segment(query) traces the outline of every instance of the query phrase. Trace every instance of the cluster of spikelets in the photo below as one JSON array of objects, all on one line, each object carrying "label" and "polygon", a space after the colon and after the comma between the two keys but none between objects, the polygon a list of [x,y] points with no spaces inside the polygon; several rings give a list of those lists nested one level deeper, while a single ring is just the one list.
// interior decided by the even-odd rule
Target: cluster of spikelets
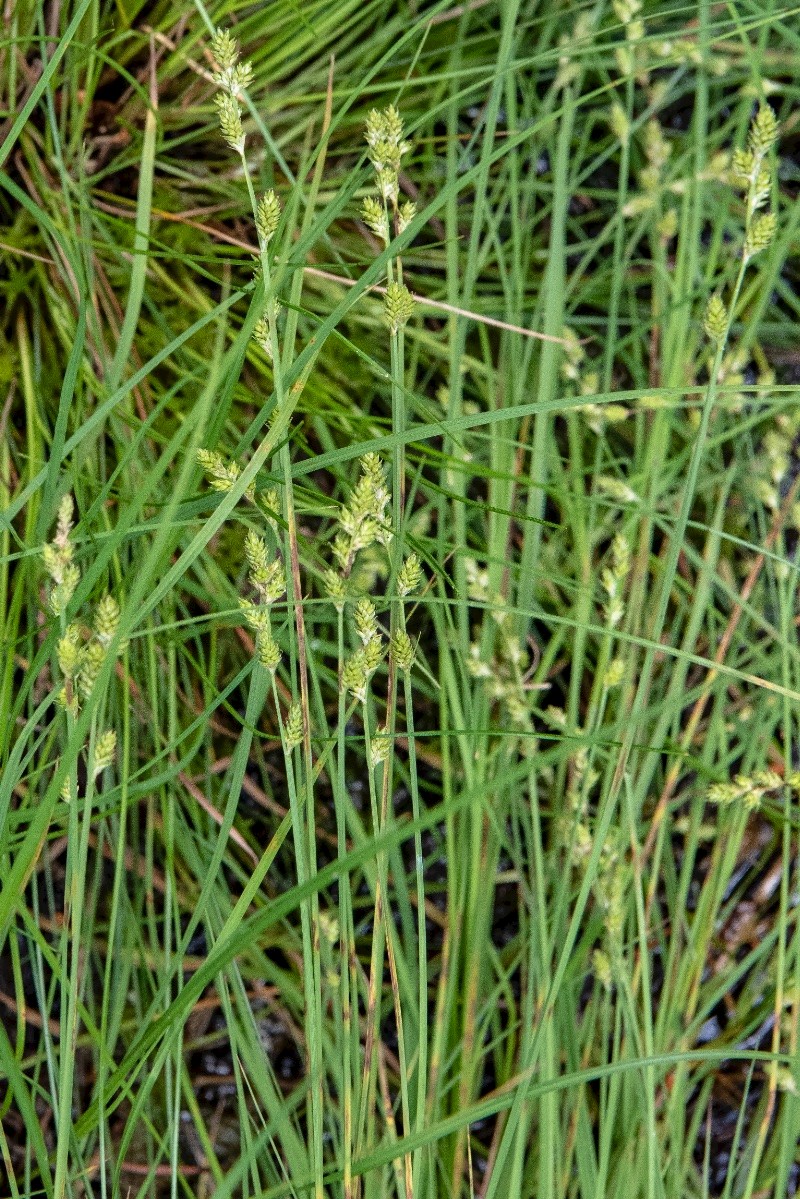
[{"label": "cluster of spikelets", "polygon": [[[353,620],[357,647],[343,665],[342,684],[361,704],[366,701],[369,683],[385,656],[386,642],[379,625],[376,607],[372,599],[365,595],[352,594],[351,582],[359,554],[379,545],[388,550],[393,534],[390,517],[387,510],[391,497],[385,482],[384,467],[378,455],[369,452],[361,461],[360,477],[348,503],[341,506],[338,519],[339,528],[332,544],[336,566],[325,570],[323,582],[326,595],[341,614],[349,602],[353,607]],[[404,599],[418,590],[423,579],[418,555],[411,553],[398,571],[397,591],[400,598]],[[414,659],[414,646],[403,628],[398,628],[391,637],[389,650],[399,670],[406,672],[411,669]]]},{"label": "cluster of spikelets", "polygon": [[577,406],[574,410],[581,413],[585,418],[589,427],[596,435],[600,435],[607,424],[617,424],[627,419],[631,413],[628,407],[618,403],[597,404],[588,399],[597,395],[600,387],[600,377],[576,333],[572,328],[566,327],[562,330],[563,352],[561,374],[568,386],[568,390],[579,396],[587,397],[587,403]]},{"label": "cluster of spikelets", "polygon": [[[248,530],[245,539],[244,550],[248,568],[248,580],[256,596],[256,600],[240,599],[240,607],[244,618],[255,635],[256,656],[263,666],[274,675],[281,661],[281,653],[273,637],[271,615],[272,608],[286,593],[285,566],[280,558],[271,556],[266,541],[253,530]],[[230,491],[241,473],[239,465],[232,461],[227,461],[216,451],[201,448],[197,452],[197,460],[204,472],[212,489],[222,493]],[[276,489],[269,489],[256,496],[255,484],[251,484],[245,491],[244,498],[256,507],[273,531],[277,534],[278,495]]]},{"label": "cluster of spikelets", "polygon": [[[66,494],[59,505],[56,532],[52,541],[44,546],[41,556],[50,582],[47,599],[49,609],[62,623],[62,634],[57,645],[57,660],[60,673],[60,685],[56,693],[57,702],[73,719],[79,714],[81,703],[91,696],[101,669],[119,627],[120,611],[116,600],[108,594],[100,599],[94,610],[91,629],[67,619],[72,598],[80,580],[80,571],[74,560],[74,549],[71,538],[74,507],[72,495]],[[111,728],[96,738],[90,774],[95,778],[114,761],[117,734]],[[66,781],[63,794],[65,799],[71,798],[70,782]],[[121,653],[125,645],[117,644],[116,652]]]},{"label": "cluster of spikelets", "polygon": [[[254,76],[250,62],[241,62],[237,42],[228,31],[218,29],[212,39],[211,52],[217,66],[213,79],[220,91],[215,99],[222,136],[231,149],[238,153],[246,170],[245,151],[245,136],[242,124],[242,111],[240,99]],[[278,229],[281,213],[280,201],[275,191],[269,188],[257,201],[253,195],[255,221],[262,269],[267,263],[268,247]],[[277,350],[276,319],[279,307],[275,300],[271,299],[266,310],[258,320],[253,333],[254,339],[268,357],[274,358]]]},{"label": "cluster of spikelets", "polygon": [[[361,216],[366,226],[386,245],[404,230],[416,214],[415,205],[410,201],[399,202],[399,176],[401,159],[412,147],[404,138],[403,124],[398,112],[392,105],[381,111],[373,109],[369,114],[365,133],[369,158],[375,173],[376,195],[369,195],[362,201]],[[413,297],[401,279],[401,263],[389,264],[389,274],[384,306],[384,316],[392,334],[396,335],[407,323],[413,313],[414,305]]]},{"label": "cluster of spikelets", "polygon": [[[404,230],[416,214],[415,204],[408,200],[401,202],[399,177],[402,159],[412,146],[404,137],[402,120],[393,105],[383,110],[373,109],[368,116],[365,134],[369,158],[374,170],[377,193],[369,195],[363,200],[361,214],[366,226],[386,245]],[[231,149],[238,153],[245,165],[245,135],[242,123],[241,98],[253,76],[251,63],[241,62],[237,42],[228,31],[218,29],[212,38],[211,52],[217,67],[212,79],[220,90],[215,99],[222,136]],[[384,307],[385,318],[393,335],[403,328],[413,314],[414,300],[402,281],[399,261],[395,267],[397,278],[393,277],[391,262]],[[281,212],[280,200],[271,188],[255,203],[255,220],[262,266],[266,265],[267,249],[278,228]],[[272,298],[254,328],[254,339],[267,356],[274,359],[277,351],[276,320],[280,305]]]},{"label": "cluster of spikelets", "polygon": [[[343,665],[342,684],[360,703],[366,701],[370,681],[385,658],[386,640],[380,628],[375,603],[366,595],[354,593],[351,580],[359,555],[377,545],[388,548],[394,534],[387,510],[391,497],[385,481],[384,467],[378,455],[371,453],[362,458],[360,476],[348,503],[341,505],[331,552],[336,563],[323,571],[323,584],[326,595],[340,613],[348,606],[352,607],[357,647]],[[273,634],[272,613],[274,606],[286,593],[285,565],[279,557],[271,556],[265,540],[251,530],[246,534],[245,545],[249,584],[256,594],[256,600],[242,599],[239,604],[245,620],[255,635],[256,654],[260,662],[274,677],[283,656]],[[422,572],[418,556],[412,552],[401,566],[397,580],[397,592],[402,600],[419,590],[422,580]],[[414,647],[404,628],[398,628],[389,640],[389,653],[400,671],[410,671],[414,661]],[[219,489],[224,477],[225,465],[218,455],[203,450],[198,456],[208,475],[211,486]],[[290,749],[302,736],[302,719],[299,707],[294,704],[287,717],[285,733]],[[271,509],[276,497],[267,492],[265,506]],[[221,489],[228,490],[232,484],[228,481]]]},{"label": "cluster of spikelets", "polygon": [[257,602],[245,599],[240,600],[240,607],[245,620],[255,635],[256,654],[262,665],[274,675],[281,661],[281,652],[272,634],[271,611],[275,603],[282,599],[286,592],[286,582],[283,562],[276,557],[271,557],[265,540],[250,529],[245,538],[245,555],[248,565],[248,579],[257,596]]},{"label": "cluster of spikelets", "polygon": [[372,110],[368,116],[365,136],[368,148],[368,155],[375,172],[377,195],[369,195],[362,201],[362,218],[369,229],[386,244],[391,240],[393,220],[396,234],[402,232],[417,213],[412,201],[399,202],[399,176],[402,158],[412,147],[404,138],[403,122],[393,105],[384,110]]},{"label": "cluster of spikelets", "polygon": [[720,806],[743,805],[746,810],[758,810],[766,796],[779,794],[787,784],[795,792],[800,791],[800,772],[792,772],[785,778],[775,771],[767,769],[758,771],[751,775],[739,774],[731,781],[711,784],[706,793],[707,802]]},{"label": "cluster of spikelets", "polygon": [[[796,456],[795,448],[800,438],[800,412],[790,410],[776,415],[773,425],[765,433],[759,455],[753,463],[753,468],[748,477],[750,489],[766,508],[776,512],[780,506],[787,479],[792,478]],[[795,502],[789,513],[789,522],[794,529],[800,529],[800,502]]]},{"label": "cluster of spikelets", "polygon": [[[483,680],[489,700],[498,705],[513,727],[528,734],[532,733],[531,672],[531,658],[514,630],[512,616],[504,596],[490,588],[489,574],[472,559],[466,559],[465,572],[469,598],[484,609],[495,631],[488,653],[481,629],[477,629],[470,647],[467,668],[473,678]],[[530,738],[523,738],[520,743],[523,752],[532,751],[534,743]]]},{"label": "cluster of spikelets", "polygon": [[[369,454],[362,460],[359,480],[348,503],[342,505],[332,549],[334,563],[324,573],[324,588],[339,612],[352,602],[357,647],[342,667],[342,686],[358,700],[365,703],[369,682],[385,657],[386,647],[374,603],[367,595],[351,595],[353,571],[359,555],[378,545],[388,550],[393,534],[383,463],[376,454]],[[367,227],[386,245],[407,227],[417,211],[411,201],[400,202],[400,162],[410,149],[398,111],[393,107],[370,111],[365,134],[377,192],[362,203],[362,216]],[[273,635],[271,610],[285,592],[285,565],[279,557],[271,559],[265,540],[249,531],[245,545],[249,580],[258,600],[241,600],[242,613],[254,633],[258,660],[274,675],[282,657]],[[221,92],[215,99],[223,139],[242,157],[245,168],[241,97],[252,78],[251,65],[241,63],[237,43],[228,32],[218,29],[210,47],[217,66],[214,81]],[[389,260],[384,315],[392,336],[396,336],[411,318],[415,302],[401,279],[401,263]],[[262,267],[268,284],[268,247],[278,228],[281,210],[277,195],[270,189],[253,205]],[[201,449],[196,456],[214,491],[230,491],[240,474],[239,466],[212,450]],[[254,339],[270,358],[277,357],[276,327],[277,303],[272,298],[254,327]],[[402,621],[391,637],[389,651],[399,670],[410,671],[415,653]],[[418,558],[412,553],[400,567],[396,579],[398,595],[403,598],[417,590],[423,578]],[[302,714],[298,705],[291,706],[283,731],[289,749],[302,737]],[[275,493],[264,494],[259,505],[252,485],[245,497],[265,510],[269,520],[278,508]]]},{"label": "cluster of spikelets", "polygon": [[222,134],[228,145],[240,155],[244,153],[245,137],[242,122],[242,108],[240,102],[244,91],[252,80],[253,73],[250,63],[240,63],[238,47],[235,39],[226,31],[218,28],[212,40],[212,53],[218,67],[213,80],[220,90],[215,99]]},{"label": "cluster of spikelets", "polygon": [[[767,160],[778,136],[778,124],[772,109],[767,105],[761,105],[750,127],[747,149],[735,149],[731,162],[731,183],[744,192],[745,206],[744,237],[742,248],[742,262],[744,266],[757,254],[769,247],[775,235],[777,220],[774,212],[759,212],[769,199],[772,185],[771,172]],[[710,298],[704,320],[704,330],[712,342],[720,344],[725,340],[729,326],[729,313],[721,295],[718,291]]]}]

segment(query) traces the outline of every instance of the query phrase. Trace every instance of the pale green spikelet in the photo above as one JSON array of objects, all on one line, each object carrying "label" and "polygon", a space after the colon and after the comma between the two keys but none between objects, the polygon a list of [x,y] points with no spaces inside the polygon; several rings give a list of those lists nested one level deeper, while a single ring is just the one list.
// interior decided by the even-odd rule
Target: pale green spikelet
[{"label": "pale green spikelet", "polygon": [[63,570],[66,563],[63,556],[53,543],[46,543],[42,549],[42,560],[47,574],[57,583],[63,576]]},{"label": "pale green spikelet", "polygon": [[363,598],[357,603],[354,615],[354,621],[358,637],[365,646],[378,635],[378,626],[375,605],[367,598]]},{"label": "pale green spikelet", "polygon": [[267,605],[273,604],[285,594],[286,586],[283,564],[277,559],[271,560],[265,541],[253,531],[249,529],[245,541],[245,554],[249,568],[249,580],[257,591],[262,602]]},{"label": "pale green spikelet", "polygon": [[271,488],[264,491],[260,494],[260,506],[264,516],[273,533],[277,536],[278,530],[278,519],[280,515],[280,500],[278,492],[276,488]]},{"label": "pale green spikelet", "polygon": [[774,237],[777,225],[777,219],[774,213],[766,213],[755,217],[746,233],[743,252],[745,260],[748,260],[756,254],[765,249],[770,245]]},{"label": "pale green spikelet", "polygon": [[592,963],[595,976],[600,983],[607,991],[611,990],[613,983],[613,979],[611,962],[607,954],[599,949],[594,949],[592,956]]},{"label": "pale green spikelet", "polygon": [[469,654],[466,664],[467,669],[472,678],[488,679],[492,677],[492,668],[488,663],[483,660],[481,648],[477,641],[470,644]]},{"label": "pale green spikelet", "polygon": [[554,705],[549,705],[545,710],[543,714],[545,719],[550,726],[556,729],[565,729],[567,724],[567,719],[566,714],[563,709]]},{"label": "pale green spikelet", "polygon": [[361,460],[361,477],[358,485],[368,489],[378,504],[385,506],[389,498],[385,485],[385,467],[379,455],[374,452],[368,452]]},{"label": "pale green spikelet", "polygon": [[251,83],[253,75],[252,67],[249,62],[239,63],[239,49],[236,41],[228,31],[218,29],[212,38],[211,51],[219,69],[214,76],[214,82],[223,90],[233,96],[239,95]]},{"label": "pale green spikelet", "polygon": [[[60,799],[66,803],[71,803],[74,797],[73,794],[72,781],[68,775],[62,784],[60,791]],[[58,768],[58,759],[56,763],[56,768]]]},{"label": "pale green spikelet", "polygon": [[251,529],[246,534],[244,547],[245,555],[249,569],[251,582],[263,581],[268,573],[270,564],[270,557],[265,541]]},{"label": "pale green spikelet", "polygon": [[57,659],[61,673],[67,679],[72,679],[78,674],[83,658],[83,647],[78,626],[70,623],[65,630],[57,645]]},{"label": "pale green spikelet", "polygon": [[269,631],[267,634],[258,638],[256,647],[259,660],[262,665],[274,675],[280,663],[282,655],[280,649]]},{"label": "pale green spikelet", "polygon": [[211,43],[211,52],[218,66],[221,71],[229,71],[236,65],[239,55],[238,45],[234,37],[226,29],[218,28],[213,35]]},{"label": "pale green spikelet", "polygon": [[245,136],[241,120],[242,110],[237,101],[227,92],[223,92],[213,98],[217,108],[220,130],[224,139],[230,148],[240,154],[244,152]]},{"label": "pale green spikelet", "polygon": [[679,220],[676,208],[669,207],[664,213],[657,223],[657,231],[659,236],[664,244],[668,243],[676,236],[679,226]]},{"label": "pale green spikelet", "polygon": [[404,131],[403,122],[397,109],[391,104],[383,113],[383,125],[384,137],[395,144],[400,145],[402,141]]},{"label": "pale green spikelet", "polygon": [[119,626],[120,614],[119,605],[112,595],[107,594],[99,601],[95,610],[94,623],[94,629],[98,640],[104,647],[108,646],[115,635]]},{"label": "pale green spikelet", "polygon": [[607,622],[612,627],[617,626],[624,614],[624,606],[621,596],[622,587],[630,569],[630,548],[627,538],[621,534],[617,534],[612,542],[610,567],[604,567],[600,576],[602,585],[608,596],[604,609]]},{"label": "pale green spikelet", "polygon": [[98,738],[95,746],[94,759],[92,770],[93,777],[96,778],[115,761],[117,738],[115,730],[111,729],[101,734]]},{"label": "pale green spikelet", "polygon": [[649,162],[659,173],[670,157],[672,152],[672,145],[665,139],[660,122],[652,118],[646,123],[644,131],[644,144],[645,152]]},{"label": "pale green spikelet", "polygon": [[352,547],[351,539],[345,533],[341,532],[335,535],[332,548],[334,556],[339,563],[342,569],[349,571],[351,567]]},{"label": "pale green spikelet", "polygon": [[388,760],[391,753],[392,747],[388,726],[385,725],[378,729],[371,741],[371,762],[374,767]]},{"label": "pale green spikelet", "polygon": [[392,106],[381,112],[374,109],[368,114],[365,135],[369,150],[369,157],[375,171],[378,190],[385,203],[390,203],[396,211],[399,192],[398,179],[402,156],[410,149],[409,143],[403,141],[403,128],[402,121],[396,109]]},{"label": "pale green spikelet", "polygon": [[244,599],[239,599],[239,607],[243,617],[249,627],[256,633],[257,637],[270,635],[271,623],[268,609]]},{"label": "pale green spikelet", "polygon": [[630,134],[630,122],[627,114],[624,108],[618,102],[614,102],[610,108],[608,118],[609,125],[614,135],[622,145],[626,145]]},{"label": "pale green spikelet", "polygon": [[639,497],[635,491],[623,481],[614,477],[602,475],[596,478],[597,489],[614,499],[622,503],[633,503],[639,501]]},{"label": "pale green spikelet", "polygon": [[199,448],[195,457],[209,479],[209,483],[212,489],[221,492],[228,492],[235,483],[241,472],[237,464],[233,462],[226,463],[220,454],[215,451]]},{"label": "pale green spikelet", "polygon": [[566,344],[563,348],[564,360],[561,367],[561,374],[570,381],[578,381],[581,372],[580,368],[585,356],[585,351],[574,329],[566,326],[562,330],[561,335]]},{"label": "pale green spikelet", "polygon": [[381,196],[383,197],[384,202],[395,205],[398,199],[399,191],[397,172],[389,168],[382,168],[376,172],[376,183]]},{"label": "pale green spikelet", "polygon": [[366,702],[366,693],[368,678],[363,650],[360,650],[344,661],[342,669],[342,685],[346,691],[350,692],[361,703]]},{"label": "pale green spikelet", "polygon": [[625,661],[620,658],[616,658],[611,661],[606,669],[603,681],[605,687],[611,689],[618,686],[623,680],[625,673]]},{"label": "pale green spikelet", "polygon": [[407,557],[398,574],[398,593],[402,598],[419,590],[423,576],[419,558],[413,553]]},{"label": "pale green spikelet", "polygon": [[368,113],[365,129],[365,139],[371,150],[384,137],[384,130],[383,115],[378,109],[373,109]]},{"label": "pale green spikelet", "polygon": [[417,212],[416,205],[411,201],[405,201],[400,205],[397,217],[397,225],[398,233],[402,233],[416,216]]},{"label": "pale green spikelet", "polygon": [[709,339],[716,342],[722,341],[727,333],[728,325],[728,313],[719,293],[714,293],[709,299],[703,323],[704,330]]},{"label": "pale green spikelet", "polygon": [[769,152],[777,140],[778,132],[778,123],[773,109],[768,105],[762,103],[751,125],[748,140],[749,147],[754,156],[763,157]]},{"label": "pale green spikelet", "polygon": [[56,547],[65,548],[69,545],[69,536],[73,526],[74,502],[71,493],[66,493],[62,498],[59,505],[57,521],[57,529],[53,543]]},{"label": "pale green spikelet", "polygon": [[195,457],[198,463],[204,472],[214,477],[220,477],[220,472],[224,471],[224,462],[221,456],[218,452],[201,447],[197,449]]},{"label": "pale green spikelet", "polygon": [[392,638],[390,646],[390,652],[399,669],[405,672],[410,671],[413,665],[415,654],[413,643],[405,631],[401,630],[396,632]]},{"label": "pale green spikelet", "polygon": [[730,169],[733,182],[740,187],[748,188],[755,168],[755,160],[751,151],[735,148],[731,155],[731,164]]},{"label": "pale green spikelet", "polygon": [[301,704],[295,701],[290,707],[287,715],[284,733],[287,752],[290,752],[303,742],[304,726]]},{"label": "pale green spikelet", "polygon": [[375,672],[382,661],[384,652],[383,643],[379,635],[375,634],[363,647],[364,666],[369,677]]},{"label": "pale green spikelet", "polygon": [[274,235],[278,227],[281,211],[280,202],[274,190],[270,189],[258,200],[256,216],[256,225],[261,245],[266,246]]},{"label": "pale green spikelet", "polygon": [[332,568],[327,568],[323,575],[323,585],[326,596],[334,605],[339,613],[343,610],[347,595],[347,591],[345,581],[341,574]]},{"label": "pale green spikelet", "polygon": [[392,538],[391,518],[386,510],[391,498],[385,484],[384,467],[377,454],[369,453],[361,460],[361,475],[349,503],[342,507],[339,518],[340,531],[334,539],[333,551],[345,574],[349,574],[356,554],[376,542],[388,546]]},{"label": "pale green spikelet", "polygon": [[73,561],[73,548],[70,536],[73,525],[74,502],[71,494],[66,493],[59,504],[56,532],[52,542],[45,545],[42,551],[42,558],[46,571],[53,583],[48,596],[49,607],[54,615],[59,616],[64,613],[80,581],[80,571]]},{"label": "pale green spikelet", "polygon": [[613,540],[611,549],[612,559],[612,568],[615,578],[621,581],[626,578],[630,570],[630,545],[626,537],[622,534],[616,534]]},{"label": "pale green spikelet", "polygon": [[376,237],[386,243],[389,237],[387,220],[385,208],[379,199],[374,196],[368,196],[362,201],[361,214],[364,223]]},{"label": "pale green spikelet", "polygon": [[91,694],[95,685],[103,663],[106,657],[106,648],[98,641],[91,641],[84,649],[80,672],[78,676],[78,687],[82,698],[88,698]]},{"label": "pale green spikelet", "polygon": [[261,316],[257,320],[253,330],[253,338],[268,358],[272,361],[273,355],[271,326],[267,316]]},{"label": "pale green spikelet", "polygon": [[384,304],[384,316],[393,335],[406,325],[413,313],[415,304],[410,292],[404,284],[393,281],[387,287]]},{"label": "pale green spikelet", "polygon": [[49,598],[50,609],[54,615],[59,616],[65,612],[74,593],[80,581],[80,571],[73,562],[63,567],[61,574],[61,579],[51,591]]}]

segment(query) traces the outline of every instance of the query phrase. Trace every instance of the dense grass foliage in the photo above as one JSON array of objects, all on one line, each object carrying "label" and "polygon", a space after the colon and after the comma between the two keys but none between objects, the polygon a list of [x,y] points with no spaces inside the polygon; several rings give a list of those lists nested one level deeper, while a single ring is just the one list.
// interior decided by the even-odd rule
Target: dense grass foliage
[{"label": "dense grass foliage", "polygon": [[800,1190],[800,1058],[798,537],[800,530],[798,13],[787,3],[670,4],[660,0],[409,2],[322,0],[176,4],[173,0],[20,0],[6,5],[0,51],[0,414],[0,1146],[7,1196],[341,1196],[345,1199],[602,1199],[787,1196]]}]

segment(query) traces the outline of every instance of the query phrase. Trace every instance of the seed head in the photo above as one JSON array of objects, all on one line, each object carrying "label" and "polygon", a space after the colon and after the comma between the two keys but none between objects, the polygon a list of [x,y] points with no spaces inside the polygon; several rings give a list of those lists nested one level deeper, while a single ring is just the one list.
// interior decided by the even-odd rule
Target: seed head
[{"label": "seed head", "polygon": [[234,37],[226,30],[218,28],[212,38],[211,47],[212,54],[221,71],[231,70],[237,63],[239,56],[238,46]]},{"label": "seed head", "polygon": [[358,636],[364,646],[378,636],[378,627],[375,607],[371,600],[364,598],[358,602],[354,616],[354,620]]},{"label": "seed head", "polygon": [[115,758],[117,738],[115,730],[109,729],[98,737],[95,747],[94,760],[92,772],[94,779],[113,763]]},{"label": "seed head", "polygon": [[240,469],[235,462],[226,463],[218,452],[200,448],[196,455],[199,464],[208,477],[211,488],[216,491],[223,492],[229,491],[239,477]]},{"label": "seed head", "polygon": [[77,625],[69,624],[59,641],[57,647],[57,658],[60,671],[66,679],[74,678],[80,667],[83,657],[83,647],[81,643],[80,631]]},{"label": "seed head", "polygon": [[287,751],[290,752],[302,742],[304,730],[304,724],[301,706],[297,701],[291,705],[287,714],[285,729],[285,740]]},{"label": "seed head", "polygon": [[777,225],[777,220],[774,213],[766,213],[755,217],[746,233],[743,252],[746,261],[769,246],[773,240]]},{"label": "seed head", "polygon": [[250,529],[245,540],[245,554],[249,568],[249,578],[251,583],[258,592],[262,604],[271,605],[282,597],[286,590],[283,564],[277,559],[270,560],[269,554],[265,541]]},{"label": "seed head", "polygon": [[83,652],[80,671],[78,677],[78,688],[83,698],[88,698],[92,693],[103,663],[106,657],[106,649],[100,642],[95,640],[86,645]]},{"label": "seed head", "polygon": [[265,315],[258,318],[254,327],[253,334],[253,338],[268,358],[271,360],[273,356],[271,326],[269,320]]},{"label": "seed head", "polygon": [[74,562],[64,566],[61,575],[61,580],[52,590],[49,597],[50,608],[54,615],[59,616],[64,613],[80,581],[80,572]]},{"label": "seed head", "polygon": [[280,649],[269,632],[265,635],[257,638],[257,652],[260,663],[274,675],[280,663],[282,655]]},{"label": "seed head", "polygon": [[256,217],[256,225],[260,240],[263,246],[267,245],[276,232],[279,222],[281,209],[279,200],[274,190],[270,189],[258,201]]},{"label": "seed head", "polygon": [[397,217],[398,233],[402,233],[415,217],[417,212],[416,205],[410,201],[405,201],[400,206]]},{"label": "seed head", "polygon": [[120,611],[118,603],[112,596],[107,594],[99,602],[95,611],[94,628],[98,640],[104,647],[108,646],[115,634],[119,625]]},{"label": "seed head", "polygon": [[414,307],[414,301],[407,287],[393,280],[388,286],[384,303],[384,313],[392,334],[396,334],[400,328],[405,326],[413,313]]},{"label": "seed head", "polygon": [[237,101],[227,92],[222,92],[213,99],[217,108],[221,133],[229,147],[241,155],[244,151],[245,137],[241,119],[242,111]]},{"label": "seed head", "polygon": [[415,654],[414,647],[407,633],[401,630],[395,633],[391,641],[390,652],[399,669],[405,672],[410,671],[413,665]]},{"label": "seed head", "polygon": [[748,139],[749,148],[755,157],[763,157],[769,152],[777,139],[778,131],[778,123],[773,110],[769,105],[761,105],[752,123]]},{"label": "seed head", "polygon": [[404,597],[419,590],[422,580],[422,571],[418,556],[412,552],[404,562],[398,574],[398,592],[400,596]]},{"label": "seed head", "polygon": [[363,650],[359,650],[345,661],[342,668],[342,685],[346,691],[352,693],[359,702],[364,703],[366,699],[366,693],[368,678]]},{"label": "seed head", "polygon": [[619,685],[623,680],[625,673],[625,661],[619,657],[611,661],[607,667],[603,681],[606,688],[610,689]]},{"label": "seed head", "polygon": [[728,312],[718,292],[710,297],[703,323],[706,334],[710,340],[717,342],[722,341],[726,334],[728,326]]},{"label": "seed head", "polygon": [[391,751],[391,740],[388,734],[388,726],[382,726],[371,740],[371,760],[373,767],[385,762],[389,758]]},{"label": "seed head", "polygon": [[323,577],[323,584],[326,596],[332,602],[339,612],[343,610],[346,597],[346,590],[345,581],[342,574],[332,568],[325,569]]},{"label": "seed head", "polygon": [[362,202],[361,213],[362,219],[373,234],[385,243],[388,241],[388,229],[386,212],[381,200],[374,196],[368,196]]},{"label": "seed head", "polygon": [[239,52],[237,42],[229,32],[219,29],[212,38],[211,51],[219,69],[214,76],[214,81],[222,90],[235,97],[239,95],[251,83],[253,75],[252,67],[249,62],[239,63]]}]

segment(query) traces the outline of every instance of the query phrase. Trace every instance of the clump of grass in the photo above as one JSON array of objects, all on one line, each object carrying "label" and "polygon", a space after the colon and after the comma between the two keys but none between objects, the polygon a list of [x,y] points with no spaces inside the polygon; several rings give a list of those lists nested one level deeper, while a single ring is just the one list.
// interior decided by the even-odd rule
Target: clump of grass
[{"label": "clump of grass", "polygon": [[1,441],[0,658],[0,1003],[0,1146],[11,1194],[205,1194],[645,1196],[790,1194],[797,1189],[797,816],[796,465],[791,360],[795,321],[792,30],[786,12],[747,16],[702,5],[693,18],[636,0],[583,10],[427,4],[416,16],[342,4],[264,14],[200,6],[197,24],[169,3],[149,15],[123,4],[111,31],[100,6],[48,14],[35,1],[15,6],[3,55],[9,112],[0,159],[7,437]]}]

